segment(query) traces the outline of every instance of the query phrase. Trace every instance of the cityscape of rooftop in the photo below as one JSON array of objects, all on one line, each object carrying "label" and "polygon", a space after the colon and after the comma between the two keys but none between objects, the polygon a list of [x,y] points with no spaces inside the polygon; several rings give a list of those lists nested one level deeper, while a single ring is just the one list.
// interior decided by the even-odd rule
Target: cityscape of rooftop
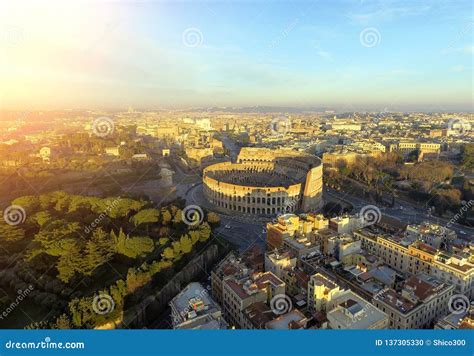
[{"label": "cityscape of rooftop", "polygon": [[[391,352],[431,352],[471,355],[474,324],[474,221],[473,10],[471,1],[384,0],[332,1],[97,1],[8,1],[0,3],[0,263],[0,324],[1,348],[56,351],[58,338],[67,339],[66,348],[81,348],[92,354],[135,354],[198,355],[204,344],[207,354],[306,354],[307,345],[317,344],[321,355],[344,354],[362,355]],[[40,343],[15,342],[40,337]],[[101,339],[87,339],[89,331]]]}]

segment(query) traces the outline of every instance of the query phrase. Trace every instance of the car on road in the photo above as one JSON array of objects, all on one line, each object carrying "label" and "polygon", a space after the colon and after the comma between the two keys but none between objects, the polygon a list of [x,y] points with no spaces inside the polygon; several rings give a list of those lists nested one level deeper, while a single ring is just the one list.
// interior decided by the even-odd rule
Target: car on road
[{"label": "car on road", "polygon": [[231,229],[231,228],[230,224],[227,224],[223,227],[226,229]]},{"label": "car on road", "polygon": [[464,235],[468,234],[463,230],[460,230],[459,233],[463,235]]}]

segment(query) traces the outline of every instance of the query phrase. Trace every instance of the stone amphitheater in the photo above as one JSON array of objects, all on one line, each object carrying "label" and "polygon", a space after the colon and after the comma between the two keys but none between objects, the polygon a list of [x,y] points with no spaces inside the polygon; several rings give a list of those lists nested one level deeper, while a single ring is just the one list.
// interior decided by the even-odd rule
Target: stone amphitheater
[{"label": "stone amphitheater", "polygon": [[206,199],[221,211],[232,214],[239,213],[247,215],[270,216],[292,212],[309,212],[319,210],[322,205],[322,186],[323,182],[321,160],[313,155],[291,150],[272,150],[264,148],[242,148],[235,163],[227,162],[211,165],[203,170],[203,188]]}]

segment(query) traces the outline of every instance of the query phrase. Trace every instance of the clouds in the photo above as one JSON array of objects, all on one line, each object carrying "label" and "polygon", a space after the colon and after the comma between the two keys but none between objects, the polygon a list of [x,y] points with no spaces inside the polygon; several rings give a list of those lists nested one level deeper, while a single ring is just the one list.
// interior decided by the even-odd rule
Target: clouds
[{"label": "clouds", "polygon": [[451,71],[456,73],[460,73],[465,71],[466,69],[467,68],[463,65],[456,65],[452,67],[451,66]]},{"label": "clouds", "polygon": [[318,50],[317,52],[318,56],[325,60],[329,60],[328,61],[333,59],[332,56],[333,55],[329,52],[328,51]]},{"label": "clouds", "polygon": [[386,0],[382,1],[373,1],[365,3],[365,2],[359,7],[348,12],[347,17],[354,23],[362,25],[366,25],[388,21],[394,21],[398,19],[410,16],[417,16],[425,13],[431,10],[432,7],[428,4],[424,4],[420,1],[393,1]]}]

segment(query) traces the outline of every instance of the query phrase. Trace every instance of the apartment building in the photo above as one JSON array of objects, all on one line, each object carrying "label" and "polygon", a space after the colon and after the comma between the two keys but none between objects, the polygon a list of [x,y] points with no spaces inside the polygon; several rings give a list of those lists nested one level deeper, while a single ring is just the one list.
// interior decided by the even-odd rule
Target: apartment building
[{"label": "apartment building", "polygon": [[444,317],[439,320],[434,327],[434,329],[450,330],[463,329],[474,329],[474,306],[472,306],[466,310],[462,311],[455,311]]},{"label": "apartment building", "polygon": [[405,283],[400,293],[392,289],[385,289],[374,296],[373,303],[376,306],[388,315],[390,320],[389,328],[394,329],[416,329],[431,328],[439,318],[448,314],[448,310],[449,299],[454,293],[454,286],[441,282],[426,274],[422,273],[418,275],[410,277]]},{"label": "apartment building", "polygon": [[328,227],[329,222],[320,214],[313,214],[303,214],[299,215],[291,214],[286,214],[278,217],[278,219],[274,222],[267,224],[267,249],[270,250],[281,248],[283,244],[284,239],[301,236],[306,238],[310,241],[314,241],[317,232]]},{"label": "apartment building", "polygon": [[228,321],[230,325],[239,328],[245,327],[245,309],[252,304],[259,302],[269,303],[274,296],[285,294],[285,283],[271,272],[257,273],[251,277],[238,280],[235,276],[225,279],[223,283],[223,304],[224,318]]},{"label": "apartment building", "polygon": [[453,242],[457,238],[455,231],[441,226],[440,225],[432,224],[428,222],[425,222],[420,224],[411,224],[407,225],[406,230],[406,235],[407,237],[416,239],[423,242],[436,249],[443,248]]},{"label": "apartment building", "polygon": [[176,296],[170,302],[172,324],[174,329],[227,329],[227,323],[222,317],[222,313],[220,308],[211,297],[206,289],[199,283],[194,282],[189,284]]},{"label": "apartment building", "polygon": [[225,279],[235,276],[235,278],[240,279],[244,279],[250,277],[253,271],[248,266],[240,257],[236,256],[234,252],[230,252],[224,259],[220,261],[218,265],[211,271],[211,284],[212,296],[217,303],[223,306],[223,283]]},{"label": "apartment building", "polygon": [[348,234],[362,227],[363,223],[362,219],[356,215],[344,215],[342,216],[338,216],[333,218],[329,220],[329,228],[340,234]]},{"label": "apartment building", "polygon": [[294,309],[282,315],[281,315],[270,321],[265,324],[265,328],[271,330],[288,330],[301,329],[305,329],[309,320],[306,316],[297,309]]},{"label": "apartment building", "polygon": [[267,250],[282,249],[288,250],[295,256],[299,258],[320,252],[321,247],[318,237],[318,230],[327,228],[327,220],[318,215],[310,214],[301,214],[300,216],[293,214],[286,214],[279,217],[277,222],[267,224]]},{"label": "apartment building", "polygon": [[346,290],[335,297],[334,302],[334,307],[330,309],[327,313],[328,324],[329,328],[334,329],[386,329],[389,324],[389,320],[388,315],[350,290]]},{"label": "apartment building", "polygon": [[265,270],[274,273],[277,277],[282,278],[283,272],[284,270],[289,269],[296,267],[297,259],[288,251],[281,252],[276,251],[270,252],[265,253]]},{"label": "apartment building", "polygon": [[389,152],[400,152],[405,155],[407,155],[412,152],[416,150],[425,153],[435,153],[439,154],[441,150],[441,144],[437,143],[427,142],[400,142],[396,143],[389,144],[388,149]]},{"label": "apartment building", "polygon": [[319,273],[317,273],[310,277],[308,284],[307,300],[308,310],[313,313],[320,311],[326,312],[336,296],[342,293],[343,289],[335,282],[331,280],[327,277]]},{"label": "apartment building", "polygon": [[468,251],[454,254],[438,250],[423,242],[403,237],[388,236],[381,235],[371,232],[366,229],[364,229],[354,232],[354,236],[361,239],[361,244],[362,248],[380,258],[391,267],[398,271],[415,275],[423,272],[424,273],[430,274],[441,281],[454,285],[456,293],[463,294],[469,298],[474,300],[474,268],[472,252]]}]

